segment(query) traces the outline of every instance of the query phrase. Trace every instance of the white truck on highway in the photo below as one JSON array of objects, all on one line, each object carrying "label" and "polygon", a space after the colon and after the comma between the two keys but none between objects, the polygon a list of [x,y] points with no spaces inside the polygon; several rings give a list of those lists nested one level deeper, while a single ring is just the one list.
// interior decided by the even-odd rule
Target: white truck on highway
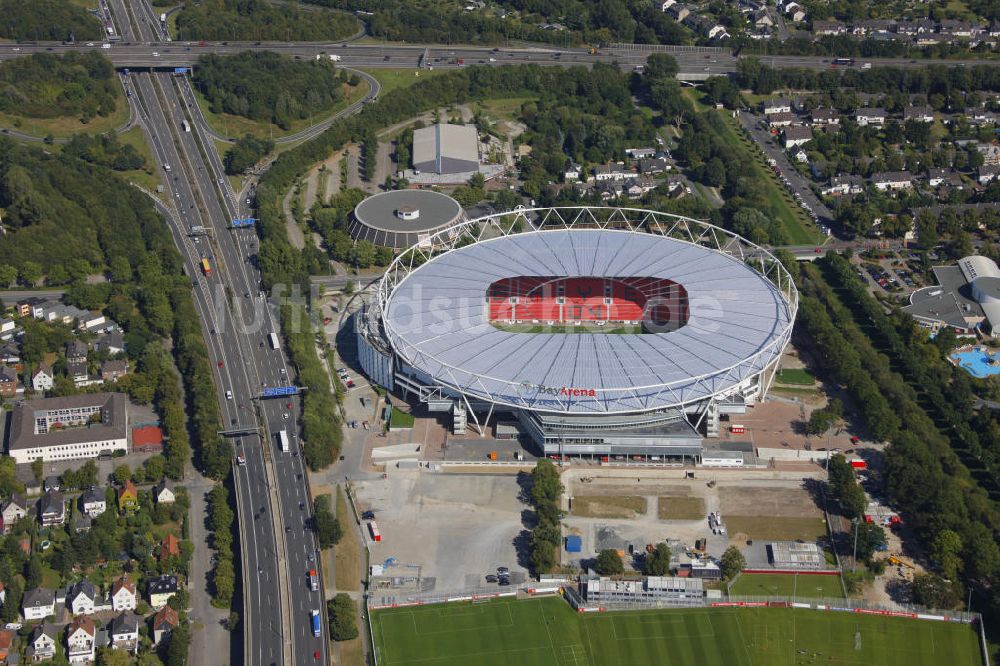
[{"label": "white truck on highway", "polygon": [[[330,61],[341,61],[342,57],[336,54],[329,54],[328,57]],[[316,55],[315,60],[322,60],[325,54],[321,53]]]}]

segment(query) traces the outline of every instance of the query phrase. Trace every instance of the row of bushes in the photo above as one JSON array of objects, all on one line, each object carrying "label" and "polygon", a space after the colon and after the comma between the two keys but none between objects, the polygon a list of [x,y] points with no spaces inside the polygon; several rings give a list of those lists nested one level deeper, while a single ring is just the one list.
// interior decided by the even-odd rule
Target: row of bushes
[{"label": "row of bushes", "polygon": [[556,563],[556,551],[562,540],[560,522],[562,513],[559,504],[563,488],[559,478],[559,472],[553,463],[547,459],[539,459],[531,475],[530,501],[534,509],[536,520],[530,539],[530,558],[533,570],[538,574],[550,572]]},{"label": "row of bushes", "polygon": [[231,605],[236,583],[236,570],[232,545],[233,541],[234,513],[229,503],[229,492],[224,484],[218,484],[208,493],[209,526],[212,531],[212,546],[216,553],[216,563],[211,575],[211,582],[214,605],[224,608]]}]

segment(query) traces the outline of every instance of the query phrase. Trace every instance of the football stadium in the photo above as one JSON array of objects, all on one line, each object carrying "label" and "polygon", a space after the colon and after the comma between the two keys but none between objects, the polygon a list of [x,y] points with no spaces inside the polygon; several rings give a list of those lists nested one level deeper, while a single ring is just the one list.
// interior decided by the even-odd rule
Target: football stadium
[{"label": "football stadium", "polygon": [[720,420],[744,413],[765,396],[792,331],[799,296],[787,271],[771,253],[728,231],[698,220],[642,209],[610,207],[525,208],[456,223],[398,254],[355,322],[361,367],[374,382],[435,412],[450,414],[452,431],[461,435],[469,426],[484,436],[529,438],[545,455],[628,456],[664,461],[698,460],[702,452],[702,436],[717,436]]}]

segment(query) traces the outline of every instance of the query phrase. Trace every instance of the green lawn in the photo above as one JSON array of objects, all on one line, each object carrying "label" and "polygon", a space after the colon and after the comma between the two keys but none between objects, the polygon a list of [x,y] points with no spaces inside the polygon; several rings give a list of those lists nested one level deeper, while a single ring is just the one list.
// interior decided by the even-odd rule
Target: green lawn
[{"label": "green lawn", "polygon": [[405,68],[403,69],[363,69],[380,83],[380,96],[399,88],[408,87],[428,78],[439,75],[447,71],[441,69],[433,70]]},{"label": "green lawn", "polygon": [[412,428],[415,422],[415,418],[412,414],[393,408],[390,417],[390,429],[405,428]]},{"label": "green lawn", "polygon": [[640,664],[707,666],[795,666],[799,664],[907,666],[981,663],[976,632],[967,625],[797,609],[699,609],[576,614],[562,598],[502,600],[479,604],[464,603],[380,610],[372,614],[373,633],[380,666],[416,665],[609,666]]},{"label": "green lawn", "polygon": [[811,386],[815,383],[815,378],[813,374],[804,368],[791,368],[779,370],[774,380],[779,383],[784,384]]},{"label": "green lawn", "polygon": [[802,598],[843,598],[843,593],[838,576],[823,575],[767,574],[742,574],[730,590],[730,594],[740,596],[794,596]]}]

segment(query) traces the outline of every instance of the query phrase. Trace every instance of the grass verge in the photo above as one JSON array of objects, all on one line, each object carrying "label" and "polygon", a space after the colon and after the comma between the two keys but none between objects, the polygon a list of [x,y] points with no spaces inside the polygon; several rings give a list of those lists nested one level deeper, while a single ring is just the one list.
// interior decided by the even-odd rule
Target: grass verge
[{"label": "grass verge", "polygon": [[343,536],[338,544],[334,548],[334,578],[337,590],[348,591],[355,591],[360,589],[360,583],[359,576],[360,572],[361,552],[355,521],[340,485],[336,492],[336,516],[341,527]]},{"label": "grass verge", "polygon": [[84,133],[99,135],[113,131],[127,122],[129,117],[129,108],[126,100],[123,96],[116,100],[116,111],[107,117],[96,116],[89,122],[84,123],[78,117],[64,116],[43,119],[27,117],[6,113],[0,113],[0,126],[9,128],[40,138],[44,138],[50,134],[56,139],[67,138],[73,134]]},{"label": "grass verge", "polygon": [[699,497],[673,496],[660,496],[658,500],[658,518],[662,520],[695,520],[702,519],[707,516],[704,499]]},{"label": "grass verge", "polygon": [[800,539],[804,541],[815,541],[826,536],[827,531],[824,519],[817,517],[790,517],[725,515],[724,519],[730,535],[745,534],[748,538],[756,540],[789,541]]},{"label": "grass verge", "polygon": [[591,496],[579,495],[573,497],[572,515],[582,517],[605,518],[633,518],[646,512],[647,504],[645,497],[637,496]]},{"label": "grass verge", "polygon": [[815,384],[815,378],[813,374],[804,368],[790,368],[781,370],[776,374],[775,381],[779,383],[784,384],[811,386]]},{"label": "grass verge", "polygon": [[374,77],[380,83],[380,97],[396,89],[408,87],[428,78],[439,75],[448,70],[415,70],[411,68],[401,69],[367,69],[363,70]]}]

